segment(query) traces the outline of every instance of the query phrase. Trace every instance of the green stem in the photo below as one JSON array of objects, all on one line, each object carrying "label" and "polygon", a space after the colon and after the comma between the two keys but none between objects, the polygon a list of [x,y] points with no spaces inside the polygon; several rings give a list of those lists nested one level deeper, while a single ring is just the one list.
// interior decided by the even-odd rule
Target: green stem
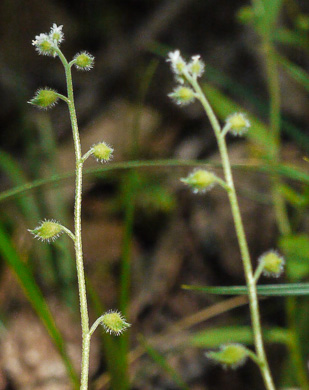
[{"label": "green stem", "polygon": [[90,329],[89,334],[90,338],[94,332],[101,323],[104,316],[105,315],[101,315],[93,324]]},{"label": "green stem", "polygon": [[257,283],[264,269],[264,262],[262,259],[258,265],[255,271],[254,275],[254,279],[255,283]]},{"label": "green stem", "polygon": [[69,229],[62,225],[61,225],[64,232],[71,238],[74,243],[75,241],[75,236]]},{"label": "green stem", "polygon": [[225,140],[221,133],[221,127],[209,103],[201,89],[196,79],[187,74],[185,75],[197,93],[213,128],[217,141],[222,161],[226,182],[229,187],[228,195],[232,212],[243,264],[246,281],[248,288],[248,294],[251,318],[255,346],[260,370],[264,381],[265,387],[269,390],[275,390],[275,388],[269,367],[265,352],[262,334],[257,293],[248,246],[241,217],[235,188]]},{"label": "green stem", "polygon": [[[280,112],[281,99],[280,94],[280,87],[278,69],[278,65],[274,54],[272,45],[267,38],[264,38],[264,49],[269,92],[270,102],[270,121],[271,135],[273,138],[273,146],[271,154],[269,158],[270,163],[274,164],[278,163],[280,156],[280,127],[281,123]],[[291,228],[284,199],[280,192],[281,181],[278,175],[273,175],[272,180],[272,194],[276,218],[281,235],[287,235],[291,234]]]},{"label": "green stem", "polygon": [[75,250],[79,294],[82,332],[82,352],[81,375],[81,379],[80,390],[88,390],[88,385],[89,357],[90,347],[89,321],[84,270],[82,245],[81,224],[81,213],[82,191],[82,173],[83,165],[80,140],[74,101],[73,86],[72,82],[71,67],[59,48],[57,48],[57,53],[64,67],[67,85],[68,105],[70,115],[73,137],[76,161],[75,204],[74,208]]},{"label": "green stem", "polygon": [[81,160],[83,164],[93,153],[93,148],[91,148],[82,156]]},{"label": "green stem", "polygon": [[[281,117],[280,113],[281,99],[278,65],[273,44],[270,37],[266,34],[261,36],[263,44],[265,63],[267,75],[269,97],[270,101],[270,122],[271,134],[274,140],[272,153],[269,157],[270,163],[277,164],[280,158],[280,121]],[[286,309],[288,326],[292,334],[292,341],[290,345],[291,358],[293,362],[299,383],[304,390],[308,390],[309,386],[308,377],[304,366],[301,349],[301,343],[294,318],[296,307],[296,302],[294,297],[287,300]],[[271,189],[276,219],[281,236],[291,235],[292,231],[287,211],[285,200],[280,192],[281,180],[277,174],[274,174],[271,179],[272,187]]]}]

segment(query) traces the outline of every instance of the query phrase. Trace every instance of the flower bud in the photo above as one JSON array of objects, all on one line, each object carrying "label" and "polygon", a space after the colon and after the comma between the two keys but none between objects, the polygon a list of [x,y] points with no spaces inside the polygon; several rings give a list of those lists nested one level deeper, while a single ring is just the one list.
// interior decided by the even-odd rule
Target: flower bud
[{"label": "flower bud", "polygon": [[200,59],[200,55],[195,55],[197,56],[192,56],[191,62],[189,63],[188,68],[192,75],[196,77],[199,77],[204,73],[205,65]]},{"label": "flower bud", "polygon": [[92,153],[95,158],[100,162],[108,162],[112,158],[112,154],[114,150],[109,145],[104,142],[102,142],[97,144],[92,147]]},{"label": "flower bud", "polygon": [[168,96],[174,100],[177,104],[181,105],[185,105],[189,104],[194,101],[195,97],[195,95],[194,91],[190,88],[182,86],[178,86],[174,91],[175,92],[170,93]]},{"label": "flower bud", "polygon": [[64,34],[62,31],[63,25],[59,26],[58,26],[54,23],[51,29],[49,36],[52,41],[58,45],[62,42],[64,38]]},{"label": "flower bud", "polygon": [[111,310],[103,315],[101,318],[101,323],[104,328],[108,333],[113,334],[118,336],[119,335],[123,333],[127,328],[131,326],[129,323],[127,323],[121,313],[120,312]]},{"label": "flower bud", "polygon": [[93,68],[94,62],[94,56],[91,55],[87,52],[83,52],[76,54],[74,58],[74,64],[78,70],[88,71],[89,70]]},{"label": "flower bud", "polygon": [[226,124],[229,128],[229,132],[236,136],[241,136],[247,132],[251,125],[249,121],[243,113],[234,113],[227,118],[226,123]]},{"label": "flower bud", "polygon": [[212,189],[214,185],[218,182],[218,179],[216,175],[206,170],[200,169],[198,169],[194,171],[186,178],[179,179],[181,180],[181,181],[190,187],[191,187],[194,193],[202,192],[202,193]]},{"label": "flower bud", "polygon": [[41,109],[46,109],[51,108],[57,103],[59,98],[57,92],[53,90],[48,88],[43,88],[45,89],[39,89],[36,93],[35,95],[28,103],[32,104],[36,106]]},{"label": "flower bud", "polygon": [[53,56],[54,58],[57,54],[55,50],[55,44],[54,42],[48,34],[41,33],[41,34],[36,36],[32,43],[35,47],[37,52],[42,55]]},{"label": "flower bud", "polygon": [[217,352],[213,351],[206,353],[206,356],[211,359],[217,363],[221,364],[225,368],[237,368],[244,364],[248,356],[248,352],[247,348],[240,344],[229,344],[221,347]]},{"label": "flower bud", "polygon": [[34,229],[33,230],[29,230],[35,237],[43,241],[47,241],[48,242],[56,240],[64,231],[63,226],[59,223],[53,220],[44,220],[46,221],[42,221],[40,225]]},{"label": "flower bud", "polygon": [[259,263],[263,263],[264,267],[262,272],[264,276],[277,278],[281,275],[284,269],[284,267],[285,261],[283,257],[278,254],[276,250],[270,250],[259,257],[258,261]]}]

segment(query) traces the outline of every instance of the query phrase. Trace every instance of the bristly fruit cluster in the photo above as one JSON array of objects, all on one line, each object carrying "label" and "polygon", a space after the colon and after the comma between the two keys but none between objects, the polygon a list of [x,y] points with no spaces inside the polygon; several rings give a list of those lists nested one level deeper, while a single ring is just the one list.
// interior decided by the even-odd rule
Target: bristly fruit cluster
[{"label": "bristly fruit cluster", "polygon": [[131,326],[125,319],[120,312],[112,310],[110,310],[101,317],[101,324],[104,328],[106,332],[112,334],[117,335],[117,336],[122,334],[125,330]]},{"label": "bristly fruit cluster", "polygon": [[48,242],[55,241],[60,235],[64,233],[64,228],[61,224],[54,220],[44,220],[34,229],[29,231],[33,234],[35,238],[39,239],[39,240]]}]

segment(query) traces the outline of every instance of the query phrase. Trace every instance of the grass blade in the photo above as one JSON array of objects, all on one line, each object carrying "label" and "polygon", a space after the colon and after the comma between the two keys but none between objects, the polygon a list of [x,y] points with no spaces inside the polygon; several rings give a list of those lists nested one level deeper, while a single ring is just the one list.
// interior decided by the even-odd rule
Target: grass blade
[{"label": "grass blade", "polygon": [[[258,295],[263,296],[300,296],[309,295],[309,283],[289,283],[285,284],[265,285],[257,286]],[[199,291],[210,294],[225,295],[247,295],[248,291],[246,286],[220,286],[216,287],[210,286],[197,286],[183,285],[182,287],[187,290]]]},{"label": "grass blade", "polygon": [[[218,347],[223,344],[230,343],[241,343],[247,345],[252,345],[253,343],[252,329],[248,326],[227,326],[211,329],[209,329],[196,333],[191,337],[190,342],[191,345],[202,348],[213,348]],[[281,328],[270,328],[263,331],[265,341],[274,343],[287,344],[290,342],[290,334],[288,330]]]},{"label": "grass blade", "polygon": [[287,59],[282,56],[276,54],[276,58],[278,62],[279,62],[292,78],[296,81],[308,91],[309,91],[309,74],[297,65],[293,63]]},{"label": "grass blade", "polygon": [[[121,163],[112,163],[107,166],[93,168],[85,170],[84,175],[91,175],[102,174],[111,171],[115,171],[133,169],[158,168],[185,167],[193,167],[200,166],[217,168],[222,166],[218,163],[209,162],[205,160],[187,160],[167,159],[165,160],[156,160],[132,161]],[[257,171],[267,174],[272,173],[277,173],[285,177],[301,182],[305,184],[309,184],[309,174],[303,171],[298,168],[280,164],[276,166],[267,166],[260,164],[234,164],[231,168],[240,170]],[[74,178],[74,172],[69,172],[64,174],[57,174],[45,179],[39,179],[29,183],[4,191],[0,193],[0,203],[4,201],[24,195],[29,192],[48,185],[61,183],[59,182]]]},{"label": "grass blade", "polygon": [[[28,180],[24,173],[20,168],[18,163],[8,154],[2,150],[0,150],[0,167],[7,175],[12,183],[13,183],[19,188],[26,186]],[[35,247],[38,254],[38,261],[42,263],[38,264],[41,268],[41,275],[48,286],[52,285],[56,279],[56,278],[52,255],[50,247],[35,243]],[[22,214],[26,220],[29,228],[33,228],[41,219],[40,211],[34,194],[28,193],[26,198],[17,198],[17,204]]]}]

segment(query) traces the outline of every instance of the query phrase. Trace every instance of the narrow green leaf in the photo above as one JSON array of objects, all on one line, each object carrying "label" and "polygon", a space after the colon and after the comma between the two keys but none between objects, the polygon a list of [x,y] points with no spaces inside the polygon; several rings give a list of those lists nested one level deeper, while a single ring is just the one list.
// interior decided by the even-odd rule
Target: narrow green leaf
[{"label": "narrow green leaf", "polygon": [[273,172],[278,174],[281,176],[295,180],[300,182],[304,184],[309,184],[309,174],[301,170],[297,167],[288,166],[288,165],[279,164],[275,166],[268,166],[262,165],[258,168],[261,172],[268,173]]},{"label": "narrow green leaf", "polygon": [[[309,295],[309,283],[290,283],[286,284],[264,285],[257,286],[258,295],[263,296],[298,296]],[[183,289],[198,291],[210,294],[225,295],[248,295],[248,290],[246,286],[227,286],[221,287],[197,286],[183,285]]]},{"label": "narrow green leaf", "polygon": [[[196,333],[191,337],[190,342],[194,346],[202,348],[215,348],[227,343],[239,343],[247,345],[253,345],[253,340],[252,329],[248,326],[227,326],[217,328],[204,330]],[[263,330],[264,337],[267,342],[270,342],[284,344],[288,344],[290,339],[290,334],[288,330],[281,328],[272,328]]]},{"label": "narrow green leaf", "polygon": [[38,286],[37,285],[31,272],[24,262],[20,258],[9,237],[1,225],[0,228],[0,253],[4,259],[14,272],[29,301],[44,325],[58,350],[67,369],[68,374],[72,382],[74,389],[79,390],[79,380],[70,360],[66,352],[64,341],[56,325],[44,298]]},{"label": "narrow green leaf", "polygon": [[309,91],[309,74],[297,65],[293,63],[284,57],[276,54],[276,58],[278,62],[279,62],[292,78],[296,81],[308,91]]},{"label": "narrow green leaf", "polygon": [[301,193],[295,190],[291,186],[284,183],[281,183],[280,188],[280,192],[283,196],[286,201],[290,204],[297,208],[302,208],[307,206],[309,202],[308,190],[307,189]]},{"label": "narrow green leaf", "polygon": [[[28,179],[19,165],[11,156],[2,150],[0,150],[0,167],[6,174],[11,182],[19,188],[29,185],[27,183]],[[29,225],[29,228],[33,228],[41,219],[40,211],[34,194],[29,193],[27,197],[17,199],[17,204],[22,214]],[[50,285],[54,282],[56,278],[51,251],[50,247],[39,245],[35,244],[38,255],[38,261],[41,262],[44,258],[44,264],[40,263],[42,276],[46,284]]]},{"label": "narrow green leaf", "polygon": [[283,1],[284,0],[260,0],[260,2],[263,8],[264,8],[262,13],[261,14],[261,22],[260,26],[261,28],[260,33],[264,35],[267,34],[271,33],[275,28],[278,17]]},{"label": "narrow green leaf", "polygon": [[[159,160],[137,161],[132,161],[116,163],[112,163],[104,166],[99,166],[94,168],[86,169],[85,168],[84,175],[93,175],[105,173],[111,171],[123,170],[135,168],[136,169],[140,168],[161,167],[173,167],[177,166],[182,167],[194,167],[198,165],[204,165],[206,161],[188,160],[179,160],[169,159],[167,160]],[[0,202],[8,199],[17,197],[17,196],[50,184],[57,184],[65,180],[73,179],[75,175],[75,171],[53,175],[48,178],[33,180],[35,181],[1,192],[0,195]]]},{"label": "narrow green leaf", "polygon": [[[221,163],[215,163],[202,160],[185,160],[168,159],[164,160],[131,161],[122,163],[112,163],[107,166],[91,168],[84,171],[84,175],[91,176],[89,175],[103,174],[110,171],[114,171],[132,169],[159,168],[182,167],[194,167],[198,166],[209,167],[221,167]],[[71,179],[75,176],[74,171],[63,174],[57,174],[45,179],[39,179],[29,183],[9,189],[0,193],[0,202],[15,198],[42,187],[53,184],[57,184],[63,181]],[[280,164],[276,166],[267,166],[259,164],[234,164],[231,168],[241,170],[257,171],[269,174],[270,170],[283,176],[309,185],[309,174],[303,171],[298,168]],[[262,139],[263,135],[258,136]]]},{"label": "narrow green leaf", "polygon": [[[24,174],[24,172],[20,169],[19,165],[9,154],[2,150],[0,150],[0,168],[7,176],[12,183],[16,186],[22,186],[27,183],[28,179]],[[33,221],[37,222],[40,217],[40,213],[34,198],[31,196],[26,199],[21,198],[18,200],[18,204],[22,213],[29,222]]]},{"label": "narrow green leaf", "polygon": [[290,47],[294,47],[298,49],[300,49],[308,53],[309,53],[308,40],[308,38],[306,38],[298,32],[293,31],[286,28],[280,28],[275,31],[274,36],[275,40],[280,43],[284,44]]}]

